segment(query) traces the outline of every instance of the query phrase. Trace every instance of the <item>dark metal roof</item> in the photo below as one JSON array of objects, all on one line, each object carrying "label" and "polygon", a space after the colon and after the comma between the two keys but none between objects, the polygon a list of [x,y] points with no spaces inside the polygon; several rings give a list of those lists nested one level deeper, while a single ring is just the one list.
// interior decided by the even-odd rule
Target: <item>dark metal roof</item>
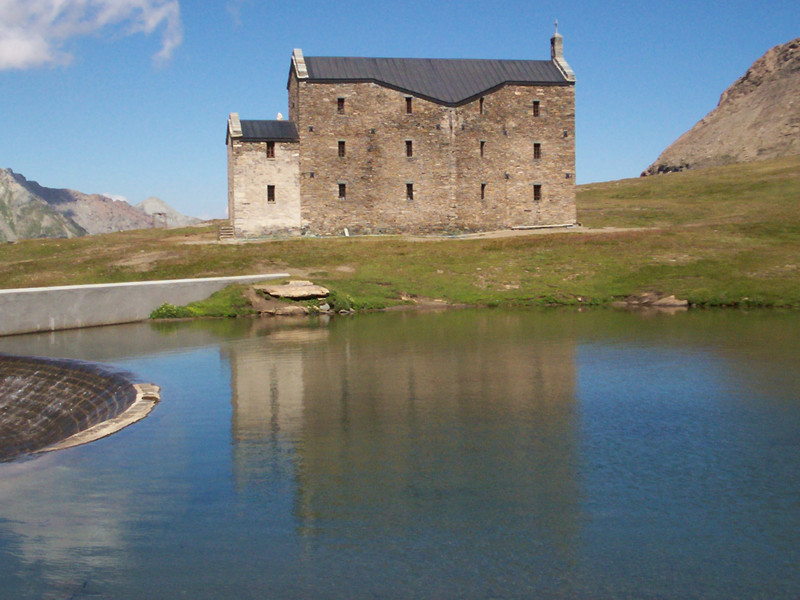
[{"label": "dark metal roof", "polygon": [[472,59],[416,59],[337,57],[305,57],[309,81],[327,82],[342,81],[371,81],[446,105],[458,105],[469,101],[493,89],[509,83],[522,84],[567,85],[571,84],[553,61]]},{"label": "dark metal roof", "polygon": [[241,120],[242,136],[242,141],[298,141],[299,137],[296,125],[293,121],[273,120]]}]

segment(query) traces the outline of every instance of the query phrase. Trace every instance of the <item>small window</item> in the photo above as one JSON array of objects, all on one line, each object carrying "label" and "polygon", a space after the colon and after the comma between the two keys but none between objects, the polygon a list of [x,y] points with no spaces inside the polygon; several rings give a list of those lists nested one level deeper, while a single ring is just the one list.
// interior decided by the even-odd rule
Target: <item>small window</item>
[{"label": "small window", "polygon": [[410,139],[405,141],[406,152],[406,156],[408,157],[412,157],[413,155],[413,143]]},{"label": "small window", "polygon": [[540,115],[540,101],[534,99],[533,104],[533,116],[535,117],[539,117]]},{"label": "small window", "polygon": [[407,183],[406,186],[406,194],[407,200],[413,200],[414,198],[414,192],[413,183]]},{"label": "small window", "polygon": [[268,185],[267,188],[267,202],[270,203],[275,203],[275,185]]},{"label": "small window", "polygon": [[338,186],[338,192],[339,200],[343,200],[342,201],[346,200],[346,184],[344,183],[339,183]]},{"label": "small window", "polygon": [[273,141],[267,141],[266,144],[266,157],[272,159],[270,158],[275,158],[275,142]]},{"label": "small window", "polygon": [[534,184],[533,189],[534,199],[535,203],[541,201],[542,197],[542,186],[539,184]]},{"label": "small window", "polygon": [[337,98],[337,113],[340,114],[344,114],[345,112],[345,98]]},{"label": "small window", "polygon": [[488,185],[485,183],[481,183],[480,194],[481,201],[485,199],[486,186]]},{"label": "small window", "polygon": [[533,156],[534,160],[538,160],[541,159],[541,144],[539,143],[534,143],[533,148]]},{"label": "small window", "polygon": [[338,156],[341,157],[345,157],[346,154],[345,141],[340,140],[339,142],[338,140]]},{"label": "small window", "polygon": [[484,113],[484,97],[480,97],[479,102],[479,113],[482,114]]},{"label": "small window", "polygon": [[485,146],[486,142],[483,140],[481,140],[480,143],[480,156],[482,159],[485,155]]},{"label": "small window", "polygon": [[412,97],[405,97],[406,114],[412,114],[413,112],[413,101]]}]

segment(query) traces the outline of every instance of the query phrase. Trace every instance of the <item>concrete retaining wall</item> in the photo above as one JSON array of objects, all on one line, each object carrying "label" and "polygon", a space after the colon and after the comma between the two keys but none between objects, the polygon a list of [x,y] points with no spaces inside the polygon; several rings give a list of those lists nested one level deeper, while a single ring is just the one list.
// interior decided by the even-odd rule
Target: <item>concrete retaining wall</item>
[{"label": "concrete retaining wall", "polygon": [[178,305],[183,305],[206,298],[215,292],[233,283],[250,283],[288,277],[285,273],[228,277],[152,281],[105,284],[0,290],[0,335],[56,330],[131,322],[147,319],[153,310],[166,302]]}]

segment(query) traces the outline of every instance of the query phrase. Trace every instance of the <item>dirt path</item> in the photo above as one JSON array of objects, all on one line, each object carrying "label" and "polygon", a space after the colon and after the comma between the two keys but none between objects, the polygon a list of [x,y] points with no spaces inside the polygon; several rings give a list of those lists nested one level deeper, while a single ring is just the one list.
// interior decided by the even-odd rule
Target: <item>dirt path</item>
[{"label": "dirt path", "polygon": [[569,234],[595,234],[639,231],[653,228],[636,227],[630,228],[611,227],[595,228],[589,228],[579,225],[570,227],[547,227],[532,229],[512,229],[473,233],[453,236],[439,235],[420,236],[408,235],[401,238],[411,241],[434,241],[450,239],[466,240],[479,239],[497,239],[538,235]]}]

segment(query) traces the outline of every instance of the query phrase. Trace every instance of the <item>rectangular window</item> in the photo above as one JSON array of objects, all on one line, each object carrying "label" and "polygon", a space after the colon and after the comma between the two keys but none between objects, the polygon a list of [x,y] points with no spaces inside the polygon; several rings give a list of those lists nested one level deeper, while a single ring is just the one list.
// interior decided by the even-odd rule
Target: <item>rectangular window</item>
[{"label": "rectangular window", "polygon": [[413,183],[407,183],[406,186],[406,194],[407,200],[413,200],[414,198],[414,194]]},{"label": "rectangular window", "polygon": [[481,200],[484,200],[485,198],[485,193],[487,184],[485,183],[481,183],[480,196]]},{"label": "rectangular window", "polygon": [[267,188],[267,202],[270,203],[275,203],[275,185],[268,185]]},{"label": "rectangular window", "polygon": [[533,148],[533,156],[534,160],[538,160],[541,159],[541,144],[539,143],[534,143]]},{"label": "rectangular window", "polygon": [[479,102],[479,110],[480,114],[483,114],[484,112],[484,97],[480,97]]},{"label": "rectangular window", "polygon": [[482,140],[481,142],[480,140],[480,156],[482,159],[485,155],[485,144],[486,142]]},{"label": "rectangular window", "polygon": [[535,203],[541,201],[542,195],[542,186],[539,184],[534,184],[533,189],[534,199]]},{"label": "rectangular window", "polygon": [[275,158],[275,142],[273,141],[267,141],[266,144],[266,157],[269,158]]},{"label": "rectangular window", "polygon": [[406,114],[412,114],[413,110],[412,97],[407,97],[405,98],[406,108]]},{"label": "rectangular window", "polygon": [[345,112],[345,98],[337,98],[337,110],[338,114],[344,114]]},{"label": "rectangular window", "polygon": [[539,117],[540,115],[540,101],[534,99],[533,104],[533,116],[535,117]]},{"label": "rectangular window", "polygon": [[341,157],[345,157],[346,153],[345,146],[345,141],[340,140],[339,142],[338,140],[338,156]]},{"label": "rectangular window", "polygon": [[412,157],[413,155],[413,143],[410,139],[405,141],[406,151],[406,156],[408,157]]},{"label": "rectangular window", "polygon": [[346,200],[346,184],[344,183],[339,183],[338,186],[338,192],[339,200]]}]

